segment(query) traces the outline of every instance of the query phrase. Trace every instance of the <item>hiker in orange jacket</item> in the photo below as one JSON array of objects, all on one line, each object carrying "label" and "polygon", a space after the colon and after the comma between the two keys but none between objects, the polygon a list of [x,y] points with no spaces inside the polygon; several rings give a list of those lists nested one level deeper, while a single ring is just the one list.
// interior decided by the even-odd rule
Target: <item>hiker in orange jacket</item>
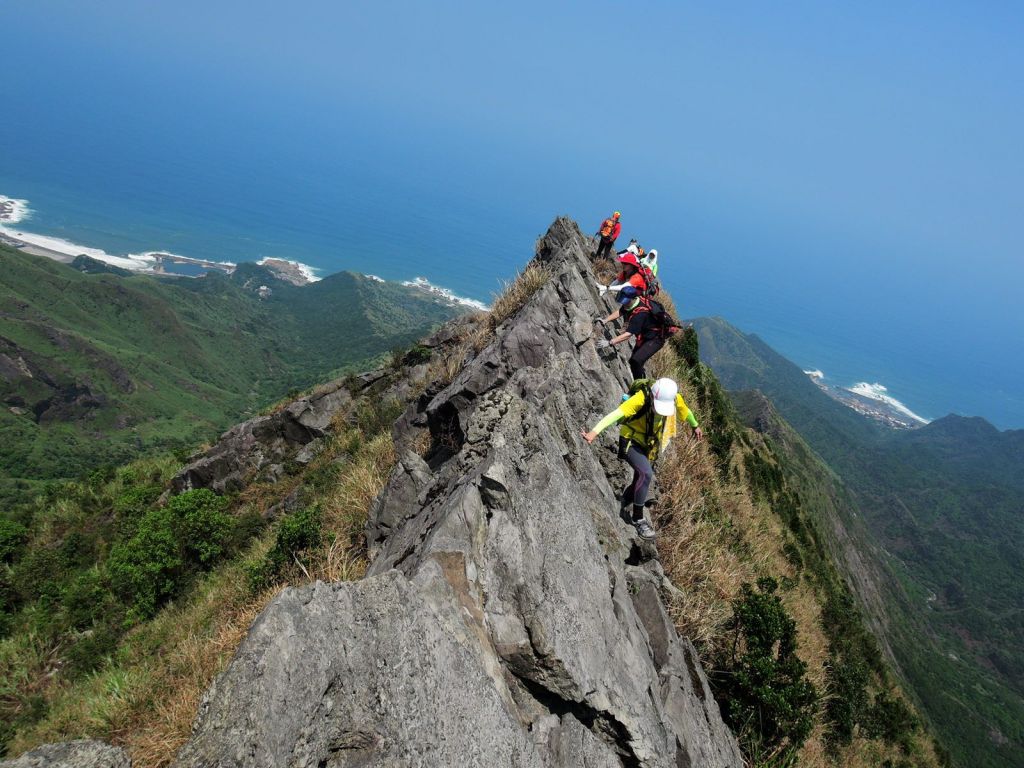
[{"label": "hiker in orange jacket", "polygon": [[612,251],[615,242],[621,231],[620,212],[615,211],[611,217],[603,221],[598,234],[601,239],[599,247],[593,258],[598,259],[609,255]]},{"label": "hiker in orange jacket", "polygon": [[632,252],[628,251],[616,258],[622,266],[622,270],[605,290],[616,292],[628,285],[634,286],[640,295],[645,295],[648,288],[647,282],[639,259]]}]

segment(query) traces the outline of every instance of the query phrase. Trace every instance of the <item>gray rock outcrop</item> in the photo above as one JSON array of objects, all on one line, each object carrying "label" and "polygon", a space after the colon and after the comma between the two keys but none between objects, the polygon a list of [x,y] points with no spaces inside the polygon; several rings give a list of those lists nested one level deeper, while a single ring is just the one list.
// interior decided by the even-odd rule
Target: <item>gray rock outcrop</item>
[{"label": "gray rock outcrop", "polygon": [[[593,320],[610,309],[597,292],[588,255],[593,245],[569,219],[558,219],[538,244],[537,261],[549,278],[446,386],[439,384],[413,403],[394,427],[399,462],[371,515],[366,534],[374,558],[367,577],[359,582],[288,589],[278,596],[254,624],[231,664],[206,695],[191,738],[175,762],[183,766],[520,766],[706,768],[743,765],[736,741],[723,723],[694,648],[676,633],[661,598],[670,589],[652,548],[640,542],[619,515],[618,489],[626,479],[607,434],[600,445],[588,446],[579,432],[616,405],[629,377],[623,357],[595,349]],[[414,449],[422,429],[429,429],[431,446],[422,457]]]},{"label": "gray rock outcrop", "polygon": [[351,395],[340,379],[308,396],[300,398],[279,411],[243,422],[226,431],[211,449],[194,458],[172,479],[170,491],[174,494],[197,488],[208,488],[218,493],[241,490],[252,475],[267,468],[273,468],[289,458],[308,459],[301,451],[328,434],[334,414],[351,400]]},{"label": "gray rock outcrop", "polygon": [[99,741],[91,740],[77,740],[73,741],[45,745],[25,753],[15,759],[0,762],[0,768],[131,768],[131,762],[122,749]]}]

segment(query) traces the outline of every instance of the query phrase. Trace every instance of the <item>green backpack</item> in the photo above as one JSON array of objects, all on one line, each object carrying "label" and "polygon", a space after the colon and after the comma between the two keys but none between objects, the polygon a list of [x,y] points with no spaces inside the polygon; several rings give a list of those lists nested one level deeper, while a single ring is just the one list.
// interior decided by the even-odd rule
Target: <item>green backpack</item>
[{"label": "green backpack", "polygon": [[633,380],[624,399],[629,399],[639,392],[643,392],[644,396],[644,404],[639,412],[633,418],[643,415],[645,418],[645,434],[649,440],[654,437],[656,412],[653,407],[653,397],[652,388],[655,380],[646,378]]}]

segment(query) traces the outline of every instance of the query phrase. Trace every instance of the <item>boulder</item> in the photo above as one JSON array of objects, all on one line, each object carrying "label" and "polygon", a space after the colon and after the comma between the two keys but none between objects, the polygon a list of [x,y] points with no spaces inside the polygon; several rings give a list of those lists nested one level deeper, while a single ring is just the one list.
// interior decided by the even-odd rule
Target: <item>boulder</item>
[{"label": "boulder", "polygon": [[[197,488],[208,488],[218,493],[241,490],[254,473],[294,458],[301,463],[310,461],[317,440],[328,434],[334,415],[351,401],[351,395],[343,385],[343,380],[338,380],[310,395],[300,398],[275,413],[257,417],[237,425],[224,433],[212,448],[192,460],[171,481],[171,492],[175,494]],[[272,474],[281,475],[276,469]],[[308,446],[311,450],[302,452]]]}]

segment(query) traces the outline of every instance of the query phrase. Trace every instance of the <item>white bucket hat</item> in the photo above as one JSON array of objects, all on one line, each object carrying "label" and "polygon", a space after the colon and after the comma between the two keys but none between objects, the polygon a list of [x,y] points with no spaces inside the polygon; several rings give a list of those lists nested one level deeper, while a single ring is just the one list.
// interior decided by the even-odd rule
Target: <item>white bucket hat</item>
[{"label": "white bucket hat", "polygon": [[676,398],[678,390],[677,384],[671,378],[662,378],[657,380],[651,388],[651,392],[654,400],[653,405],[656,413],[663,416],[668,416],[674,414],[676,407]]}]

